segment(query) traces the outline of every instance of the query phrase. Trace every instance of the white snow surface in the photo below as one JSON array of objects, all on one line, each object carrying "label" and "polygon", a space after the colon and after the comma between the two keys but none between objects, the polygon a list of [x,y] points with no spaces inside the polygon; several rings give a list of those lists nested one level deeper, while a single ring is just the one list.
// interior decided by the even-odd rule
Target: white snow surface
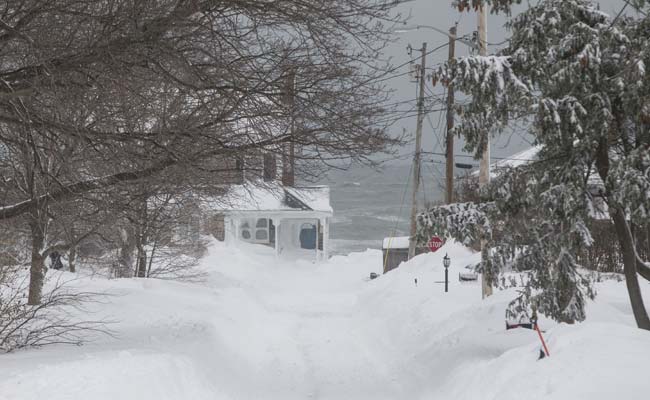
[{"label": "white snow surface", "polygon": [[[106,318],[119,321],[112,325],[115,337],[98,337],[94,342],[78,347],[59,345],[0,355],[0,400],[139,399],[478,399],[647,399],[650,392],[650,333],[635,329],[624,282],[608,281],[598,284],[599,298],[588,306],[588,322],[574,325],[556,324],[541,318],[551,357],[537,361],[540,344],[536,332],[524,329],[505,331],[504,308],[515,292],[506,290],[482,301],[479,284],[459,284],[456,274],[466,265],[478,260],[478,255],[453,242],[446,243],[440,251],[419,256],[375,280],[367,279],[370,272],[381,272],[381,251],[375,250],[334,257],[324,263],[276,261],[272,249],[253,245],[231,248],[214,241],[202,265],[209,277],[203,285],[156,280],[79,278],[69,284],[86,290],[105,291],[114,294],[102,303],[91,305],[86,318]],[[447,252],[452,260],[450,292],[444,294],[442,257]],[[644,297],[650,298],[650,285],[643,283]]]},{"label": "white snow surface", "polygon": [[393,248],[396,249],[408,249],[410,242],[410,236],[400,236],[398,237],[387,237],[383,239],[382,244],[382,248],[385,249]]},{"label": "white snow surface", "polygon": [[[494,161],[490,165],[490,174],[491,178],[496,178],[505,170],[512,168],[516,168],[528,164],[537,160],[538,158],[538,154],[543,147],[540,145],[536,145],[517,153],[513,154],[512,156]],[[471,174],[477,177],[479,176],[479,170],[474,170]]]},{"label": "white snow surface", "polygon": [[297,210],[285,203],[285,191],[291,194],[313,210],[330,213],[334,212],[330,203],[330,191],[328,186],[291,187],[285,186],[276,181],[268,182],[255,181],[239,185],[232,185],[226,195],[215,198],[203,199],[203,207],[212,212],[219,211],[280,211]]}]

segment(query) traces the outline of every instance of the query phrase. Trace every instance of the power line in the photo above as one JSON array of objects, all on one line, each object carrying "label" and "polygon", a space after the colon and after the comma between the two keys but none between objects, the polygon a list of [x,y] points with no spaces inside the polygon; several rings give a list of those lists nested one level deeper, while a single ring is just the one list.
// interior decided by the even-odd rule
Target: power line
[{"label": "power line", "polygon": [[[397,74],[389,77],[384,77],[387,75],[398,70],[403,67],[417,61],[419,57],[409,59],[409,60],[388,70],[383,74],[379,77],[372,78],[364,82],[363,84],[376,83],[384,81],[403,76],[409,73],[409,72]],[[435,52],[448,46],[448,43],[445,43],[437,47],[427,51],[424,55],[425,57]],[[436,66],[442,65],[442,62],[437,64],[433,64]]]},{"label": "power line", "polygon": [[[372,121],[377,124],[390,122],[393,124],[398,121],[416,116],[417,114],[415,107],[410,111],[406,111],[400,112],[405,115],[401,115],[393,117],[388,117],[384,119],[376,120]],[[430,113],[442,111],[445,111],[445,108],[439,108],[435,109],[431,109],[425,110],[425,113]]]},{"label": "power line", "polygon": [[[641,9],[642,8],[635,7],[636,11],[640,13],[645,16],[648,16],[648,13]],[[623,0],[625,3],[633,6],[630,2],[629,0]]]},{"label": "power line", "polygon": [[490,46],[499,46],[510,42],[512,40],[510,39],[506,39],[500,42],[496,43],[494,43],[488,42],[487,45]]},{"label": "power line", "polygon": [[[534,159],[513,158],[509,157],[492,157],[490,158],[496,160],[516,161],[535,162],[540,161],[542,160]],[[475,160],[476,160],[475,156],[471,155],[463,154],[457,154],[456,157],[460,157],[471,158]],[[440,156],[445,156],[445,154],[443,153],[431,152],[423,152],[424,154]]]},{"label": "power line", "polygon": [[402,73],[390,76],[390,77],[385,78],[377,80],[373,82],[371,81],[373,83],[377,83],[389,80],[400,77],[410,74],[410,70],[406,72]]},{"label": "power line", "polygon": [[[383,107],[389,107],[410,103],[414,103],[418,100],[414,98],[413,99],[409,99],[393,102],[395,103],[382,104]],[[423,98],[426,100],[440,100],[442,96],[440,95],[432,94]]]},{"label": "power line", "polygon": [[[386,255],[383,261],[383,265],[384,273],[386,272],[387,263],[388,259],[388,254],[391,249],[392,240],[395,236],[400,220],[402,216],[402,212],[404,205],[408,189],[408,185],[410,181],[412,172],[414,166],[412,162],[411,164],[407,179],[402,196],[402,200],[401,200],[398,214],[395,219],[393,230],[388,242],[388,247],[386,251]],[[383,242],[382,245],[383,248]]]},{"label": "power line", "polygon": [[615,24],[621,16],[629,4],[626,0],[625,3],[619,12],[616,16],[612,21],[609,27],[611,29]]},{"label": "power line", "polygon": [[[435,127],[434,127],[429,115],[425,116],[427,117],[427,121],[431,128],[432,128],[434,136],[438,145],[438,149],[442,150],[443,146],[439,135],[440,131],[440,127],[443,113],[441,111],[439,114],[438,121]],[[445,88],[443,92],[443,97],[445,97],[447,89]]]},{"label": "power line", "polygon": [[[429,170],[429,171],[437,183],[439,188],[443,189],[445,188],[445,184],[440,180],[441,175],[442,177],[442,173],[438,168],[436,164],[438,163],[425,163],[425,164]],[[431,168],[435,168],[435,171]]]},{"label": "power line", "polygon": [[434,135],[435,138],[438,145],[438,149],[442,149],[443,148],[439,135],[435,132],[439,132],[439,128],[442,117],[442,113],[441,111],[440,116],[440,117],[438,121],[438,126],[434,127],[429,115],[426,116],[428,124],[432,128]]}]

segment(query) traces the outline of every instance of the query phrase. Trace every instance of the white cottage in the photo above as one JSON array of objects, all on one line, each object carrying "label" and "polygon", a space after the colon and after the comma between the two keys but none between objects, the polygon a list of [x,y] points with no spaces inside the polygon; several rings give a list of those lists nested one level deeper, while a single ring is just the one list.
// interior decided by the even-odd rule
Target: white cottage
[{"label": "white cottage", "polygon": [[221,210],[224,216],[224,239],[227,244],[234,245],[240,242],[254,243],[274,247],[277,256],[325,261],[328,257],[329,243],[329,226],[333,211],[330,205],[329,186],[295,187],[284,186],[275,181],[255,184],[248,183],[234,186],[225,197]]}]

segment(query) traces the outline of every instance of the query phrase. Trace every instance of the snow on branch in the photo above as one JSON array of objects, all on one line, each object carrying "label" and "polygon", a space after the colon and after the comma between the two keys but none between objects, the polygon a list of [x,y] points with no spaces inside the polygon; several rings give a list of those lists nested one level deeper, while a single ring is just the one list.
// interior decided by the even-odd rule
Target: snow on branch
[{"label": "snow on branch", "polygon": [[631,218],[638,223],[644,222],[650,224],[650,145],[633,150],[627,157],[616,160],[614,166],[610,171],[608,178],[608,186],[612,188],[618,188],[614,191],[610,201],[619,206],[626,208]]},{"label": "snow on branch", "polygon": [[515,73],[512,67],[510,56],[492,56],[481,56],[461,57],[445,63],[434,75],[434,81],[440,81],[444,85],[453,87],[470,96],[471,100],[466,104],[456,106],[460,119],[453,132],[466,137],[466,149],[480,153],[486,145],[486,139],[497,131],[507,126],[507,122],[513,117],[513,112],[522,107],[526,109],[534,97],[528,87]]},{"label": "snow on branch", "polygon": [[446,205],[433,207],[426,212],[419,214],[417,218],[418,222],[418,241],[425,242],[433,235],[441,235],[453,238],[460,242],[468,244],[482,237],[491,233],[491,226],[487,215],[488,211],[494,209],[494,203],[457,203]]},{"label": "snow on branch", "polygon": [[510,15],[512,11],[512,6],[516,4],[520,4],[523,0],[453,0],[452,3],[452,7],[457,8],[460,12],[467,11],[476,11],[481,5],[485,5],[490,7],[490,12],[495,14],[500,13],[505,13],[506,15]]}]

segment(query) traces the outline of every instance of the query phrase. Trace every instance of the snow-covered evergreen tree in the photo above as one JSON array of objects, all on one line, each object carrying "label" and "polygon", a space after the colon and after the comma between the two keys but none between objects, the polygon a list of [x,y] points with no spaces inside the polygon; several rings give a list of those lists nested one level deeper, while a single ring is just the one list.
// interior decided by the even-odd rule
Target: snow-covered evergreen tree
[{"label": "snow-covered evergreen tree", "polygon": [[[501,174],[483,193],[486,203],[436,208],[420,217],[420,237],[442,232],[461,239],[482,235],[491,249],[485,268],[497,275],[507,265],[530,272],[529,285],[513,305],[521,308],[533,303],[542,312],[558,320],[583,320],[585,299],[593,296],[589,281],[580,274],[577,252],[593,243],[587,222],[602,201],[615,228],[624,262],[624,270],[634,316],[639,327],[650,329],[650,322],[640,294],[637,272],[650,279],[650,265],[637,254],[634,232],[648,227],[650,220],[650,79],[645,66],[650,64],[650,19],[645,12],[638,18],[621,16],[613,18],[600,11],[594,2],[583,0],[544,0],[513,18],[507,23],[512,33],[509,46],[494,56],[461,58],[446,64],[437,74],[438,79],[469,95],[472,101],[459,107],[455,131],[465,138],[469,150],[480,156],[488,135],[495,135],[515,123],[527,122],[540,150],[537,162]],[[512,0],[493,1],[494,10],[509,12]],[[481,3],[464,0],[454,2],[460,8]],[[644,1],[635,1],[636,7],[647,7]]]}]

